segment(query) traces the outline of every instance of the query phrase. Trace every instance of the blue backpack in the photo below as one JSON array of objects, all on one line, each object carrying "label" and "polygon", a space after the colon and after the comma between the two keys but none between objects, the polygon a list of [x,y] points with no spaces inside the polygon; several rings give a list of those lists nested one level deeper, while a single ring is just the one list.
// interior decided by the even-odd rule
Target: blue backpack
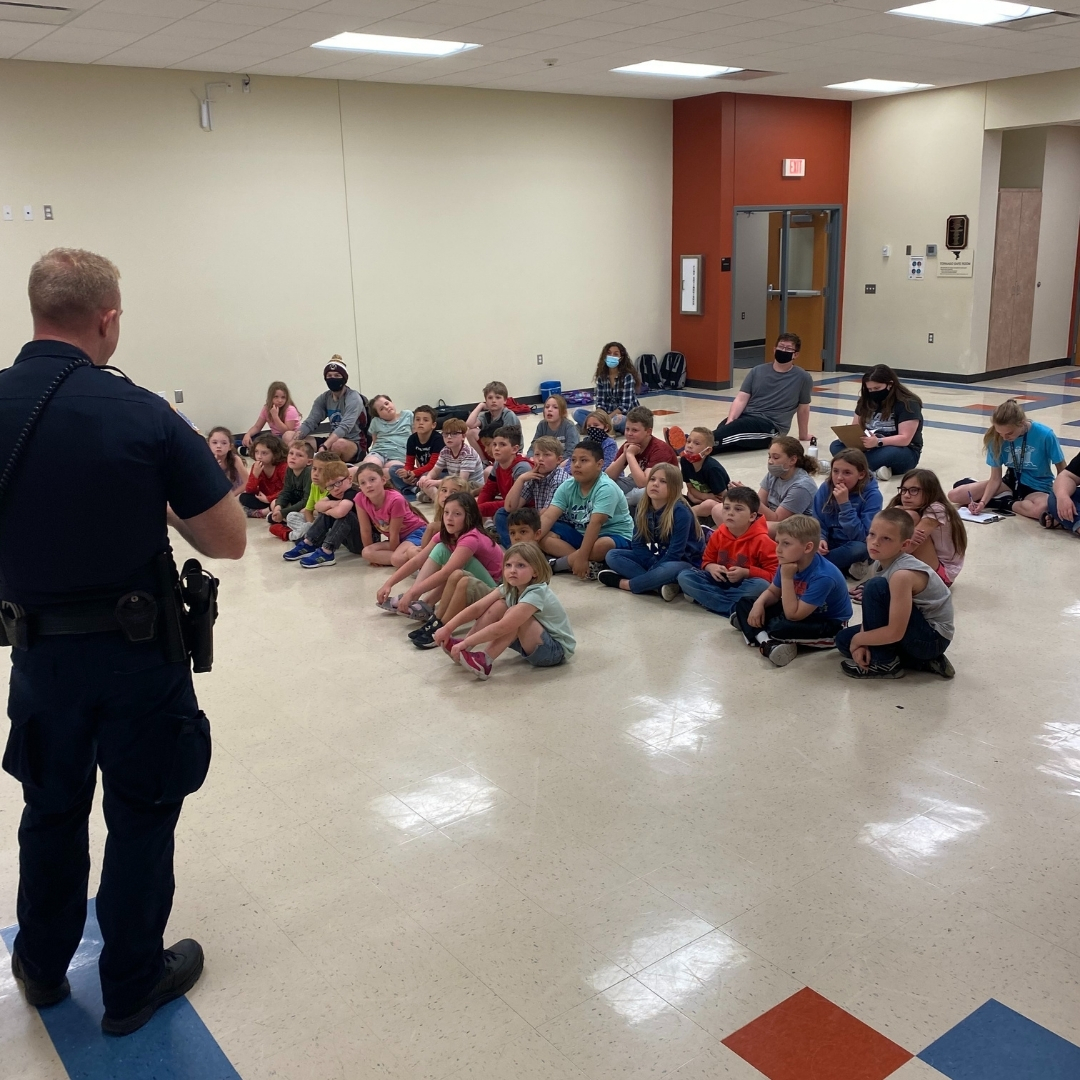
[{"label": "blue backpack", "polygon": [[664,357],[659,368],[660,388],[666,390],[680,390],[684,388],[686,383],[686,364],[684,354],[677,352],[667,352]]},{"label": "blue backpack", "polygon": [[655,354],[643,354],[636,359],[644,390],[653,391],[661,389],[661,369]]}]

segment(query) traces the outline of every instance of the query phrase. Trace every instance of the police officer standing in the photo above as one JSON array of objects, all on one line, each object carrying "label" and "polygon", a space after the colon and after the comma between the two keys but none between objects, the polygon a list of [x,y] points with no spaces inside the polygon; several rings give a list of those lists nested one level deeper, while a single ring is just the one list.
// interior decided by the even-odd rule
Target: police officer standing
[{"label": "police officer standing", "polygon": [[174,832],[184,797],[202,784],[210,763],[210,726],[196,703],[188,655],[170,629],[180,625],[166,523],[207,557],[239,559],[246,545],[245,519],[205,442],[162,399],[104,368],[117,347],[121,309],[118,270],[109,260],[89,252],[56,248],[33,265],[28,285],[35,336],[0,376],[0,623],[11,646],[10,731],[2,766],[23,785],[25,807],[20,826],[19,931],[12,954],[12,971],[33,1006],[55,1005],[70,993],[66,971],[83,933],[89,878],[88,821],[99,767],[108,836],[96,899],[104,944],[98,964],[105,1010],[101,1028],[111,1035],[128,1035],[147,1022],[157,1008],[187,992],[202,972],[203,956],[199,943],[185,939],[166,951],[162,937],[172,906]]}]

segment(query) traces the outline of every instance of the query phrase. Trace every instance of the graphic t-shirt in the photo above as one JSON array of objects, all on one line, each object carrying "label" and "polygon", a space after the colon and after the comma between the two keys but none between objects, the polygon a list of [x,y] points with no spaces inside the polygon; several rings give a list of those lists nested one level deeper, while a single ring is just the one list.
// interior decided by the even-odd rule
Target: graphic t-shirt
[{"label": "graphic t-shirt", "polygon": [[730,477],[726,470],[716,457],[706,457],[700,463],[700,469],[696,469],[694,464],[688,461],[683,457],[680,461],[683,478],[688,487],[692,487],[703,494],[716,496],[721,494],[729,487]]},{"label": "graphic t-shirt", "polygon": [[773,511],[783,508],[791,514],[806,514],[811,512],[817,491],[817,486],[814,481],[804,469],[798,467],[791,478],[786,479],[768,474],[762,479],[760,487],[766,492],[766,506]]},{"label": "graphic t-shirt", "polygon": [[422,443],[418,434],[414,433],[410,434],[406,444],[406,458],[412,458],[413,472],[420,472],[434,465],[432,458],[437,456],[445,447],[442,435],[438,430],[430,432],[427,443]]},{"label": "graphic t-shirt", "polygon": [[986,464],[993,466],[1017,470],[1019,482],[1035,490],[1048,493],[1052,491],[1054,475],[1053,465],[1065,459],[1056,435],[1048,426],[1032,421],[1030,430],[1013,441],[1003,443],[999,454],[995,455],[991,447],[987,449]]},{"label": "graphic t-shirt", "polygon": [[[794,578],[795,594],[801,602],[812,605],[815,609],[813,616],[847,622],[853,611],[844,573],[819,554],[815,554],[811,562],[805,570],[797,571]],[[782,588],[782,572],[779,566],[772,583],[777,589]]]},{"label": "graphic t-shirt", "polygon": [[403,518],[399,531],[399,540],[403,540],[418,529],[425,529],[429,522],[414,511],[402,494],[396,491],[386,490],[382,505],[377,508],[361,490],[354,498],[355,505],[366,514],[376,529],[385,536],[389,536],[391,519],[398,517]]},{"label": "graphic t-shirt", "polygon": [[889,437],[897,434],[900,423],[913,420],[918,422],[918,427],[914,436],[908,446],[913,451],[920,454],[923,447],[923,419],[921,407],[916,403],[907,404],[897,399],[892,411],[887,417],[878,412],[873,413],[867,421],[865,426],[866,430],[880,437]]},{"label": "graphic t-shirt", "polygon": [[536,608],[535,618],[548,633],[550,637],[561,645],[567,657],[573,655],[576,643],[566,612],[551,587],[545,583],[534,582],[525,588],[515,601],[512,597],[513,591],[505,583],[499,587],[500,593],[508,608],[518,603],[528,604]]},{"label": "graphic t-shirt", "polygon": [[594,512],[608,516],[600,532],[599,536],[618,536],[630,541],[633,535],[633,521],[630,515],[625,495],[615,482],[602,473],[587,495],[583,494],[577,481],[572,478],[563,483],[556,491],[552,499],[552,505],[559,507],[565,520],[583,535]]}]

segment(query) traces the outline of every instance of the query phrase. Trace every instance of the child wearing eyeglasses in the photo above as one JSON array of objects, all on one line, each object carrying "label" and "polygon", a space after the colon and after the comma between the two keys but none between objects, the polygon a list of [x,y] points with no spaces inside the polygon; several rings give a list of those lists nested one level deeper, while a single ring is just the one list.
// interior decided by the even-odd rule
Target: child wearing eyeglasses
[{"label": "child wearing eyeglasses", "polygon": [[342,460],[324,462],[322,472],[327,494],[314,505],[315,518],[302,539],[282,557],[287,561],[298,561],[302,568],[309,569],[335,565],[337,548],[343,545],[353,554],[361,554],[363,544],[354,500],[361,490],[351,483],[348,467]]},{"label": "child wearing eyeglasses", "polygon": [[951,587],[963,567],[968,539],[965,526],[955,507],[949,500],[936,474],[929,470],[916,468],[905,473],[901,481],[898,495],[890,502],[890,508],[901,508],[911,516],[915,524],[915,531],[911,540],[905,547],[905,551],[934,569],[945,584]]}]

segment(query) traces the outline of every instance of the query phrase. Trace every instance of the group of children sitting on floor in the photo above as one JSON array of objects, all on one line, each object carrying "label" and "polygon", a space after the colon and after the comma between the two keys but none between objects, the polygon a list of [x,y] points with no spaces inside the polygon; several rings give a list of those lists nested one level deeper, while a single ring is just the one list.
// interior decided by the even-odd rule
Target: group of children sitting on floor
[{"label": "group of children sitting on floor", "polygon": [[[731,478],[714,453],[714,434],[702,426],[665,440],[653,436],[653,413],[639,404],[625,414],[625,440],[617,445],[610,415],[598,408],[575,424],[561,395],[548,398],[526,457],[520,422],[506,407],[506,386],[493,382],[467,420],[448,418],[439,431],[430,406],[400,411],[386,394],[372,398],[368,455],[351,469],[334,451],[315,451],[311,439],[285,438],[299,416],[283,383],[272,384],[258,422],[243,438],[254,460],[248,471],[227,428],[213,428],[207,440],[249,516],[269,518],[271,533],[293,544],[283,557],[307,569],[333,565],[342,546],[374,565],[395,568],[376,594],[379,607],[421,623],[409,636],[418,648],[441,647],[456,662],[487,679],[492,661],[509,647],[538,667],[557,666],[573,654],[576,642],[565,611],[548,582],[563,570],[633,594],[658,593],[668,602],[679,595],[729,620],[775,666],[786,666],[803,646],[839,649],[843,673],[857,679],[899,678],[909,669],[954,675],[946,653],[954,633],[951,588],[962,568],[968,539],[957,503],[976,513],[1007,498],[1016,513],[1039,519],[1045,527],[1076,527],[1080,456],[1066,469],[1054,432],[1029,420],[1013,399],[996,409],[985,440],[990,480],[962,480],[947,493],[934,472],[917,467],[905,473],[888,507],[862,450],[840,449],[819,483],[819,465],[792,436],[777,435],[769,446],[767,472],[756,491]],[[862,625],[850,626],[853,599],[862,605]],[[434,504],[431,521],[414,507],[424,500]],[[1056,483],[1051,468],[1073,481]]]}]

